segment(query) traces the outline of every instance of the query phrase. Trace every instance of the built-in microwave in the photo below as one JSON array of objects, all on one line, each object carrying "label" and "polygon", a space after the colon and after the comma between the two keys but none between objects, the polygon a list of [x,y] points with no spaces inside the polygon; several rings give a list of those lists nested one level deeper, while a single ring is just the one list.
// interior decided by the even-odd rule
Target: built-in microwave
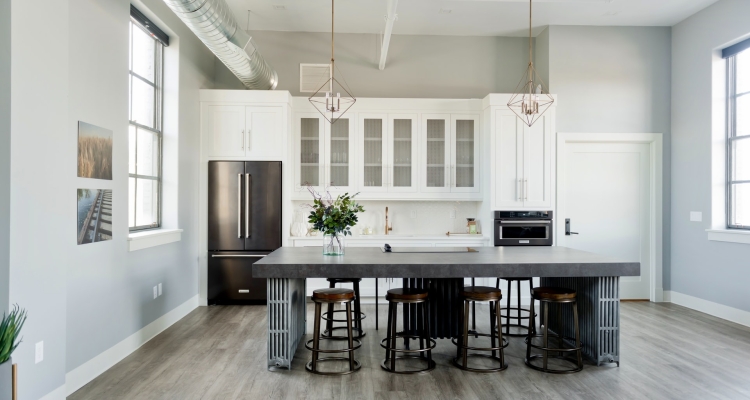
[{"label": "built-in microwave", "polygon": [[553,211],[494,211],[494,246],[552,246],[553,242]]}]

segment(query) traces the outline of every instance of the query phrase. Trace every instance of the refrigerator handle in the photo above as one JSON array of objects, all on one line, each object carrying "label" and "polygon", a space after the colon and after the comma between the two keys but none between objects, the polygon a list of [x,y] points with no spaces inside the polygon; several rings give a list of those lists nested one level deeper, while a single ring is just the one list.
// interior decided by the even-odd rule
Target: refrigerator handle
[{"label": "refrigerator handle", "polygon": [[246,176],[245,189],[246,187],[246,195],[245,193],[246,200],[245,207],[246,205],[245,216],[245,233],[246,238],[251,239],[250,224],[250,220],[251,196],[251,192],[250,188],[252,183],[252,178],[251,174],[247,173]]},{"label": "refrigerator handle", "polygon": [[242,199],[241,186],[242,188],[241,179],[241,175],[243,174],[238,174],[238,218],[237,222],[238,226],[238,238],[242,238],[241,223],[241,207]]}]

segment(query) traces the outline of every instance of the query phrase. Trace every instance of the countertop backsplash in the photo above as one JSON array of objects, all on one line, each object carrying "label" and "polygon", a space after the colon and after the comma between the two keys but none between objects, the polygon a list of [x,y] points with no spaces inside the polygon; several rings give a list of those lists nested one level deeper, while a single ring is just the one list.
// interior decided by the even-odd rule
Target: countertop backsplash
[{"label": "countertop backsplash", "polygon": [[[389,234],[400,235],[421,235],[432,236],[443,235],[447,232],[456,233],[465,233],[467,222],[466,218],[478,218],[479,202],[465,202],[447,201],[443,202],[427,201],[358,201],[365,208],[365,212],[359,215],[359,223],[351,230],[355,236],[360,236],[363,229],[367,227],[372,228],[372,235],[383,235],[385,222],[385,208],[389,207],[389,222],[393,229]],[[310,202],[302,201],[294,201],[295,216],[293,223],[301,220],[306,221],[310,210],[306,205]],[[484,229],[487,222],[479,219],[480,229]],[[455,218],[451,218],[451,212],[455,212]]]}]

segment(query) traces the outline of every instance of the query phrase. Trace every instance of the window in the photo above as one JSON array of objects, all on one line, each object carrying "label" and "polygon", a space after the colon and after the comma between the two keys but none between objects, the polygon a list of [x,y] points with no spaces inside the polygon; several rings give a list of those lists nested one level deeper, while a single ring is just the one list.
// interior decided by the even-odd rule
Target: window
[{"label": "window", "polygon": [[743,47],[733,47],[741,50],[727,56],[727,48],[724,53],[727,60],[728,97],[727,132],[727,227],[733,229],[743,229],[750,230],[750,50],[747,44]]},{"label": "window", "polygon": [[162,71],[163,47],[168,44],[168,38],[136,9],[131,5],[129,75],[129,184],[128,204],[129,208],[129,229],[133,231],[160,227],[161,200],[162,128]]}]

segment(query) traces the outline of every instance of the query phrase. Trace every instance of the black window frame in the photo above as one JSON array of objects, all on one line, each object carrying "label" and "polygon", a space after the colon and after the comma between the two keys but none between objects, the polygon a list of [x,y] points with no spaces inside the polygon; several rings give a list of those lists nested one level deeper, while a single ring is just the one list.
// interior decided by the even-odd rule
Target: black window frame
[{"label": "black window frame", "polygon": [[737,99],[744,96],[750,96],[750,91],[741,93],[737,93],[737,58],[739,54],[745,51],[750,51],[750,41],[743,42],[724,50],[723,55],[726,61],[727,89],[726,137],[726,225],[727,229],[739,230],[750,230],[750,226],[740,225],[735,223],[734,213],[736,209],[733,199],[733,190],[736,185],[750,184],[750,180],[734,180],[735,165],[734,144],[739,141],[744,140],[750,141],[750,133],[742,135],[738,135],[737,128]]},{"label": "black window frame", "polygon": [[[135,179],[133,187],[133,209],[128,211],[133,214],[133,226],[130,225],[130,217],[128,221],[129,231],[134,232],[161,228],[162,218],[163,158],[163,73],[164,47],[168,45],[168,37],[136,9],[131,4],[131,23],[129,33],[129,50],[131,55],[129,59],[129,131],[127,135],[131,136],[130,127],[134,128],[135,134],[135,159],[134,173],[130,173],[131,165],[128,166],[129,179]],[[133,71],[133,33],[134,29],[140,29],[154,40],[154,77],[153,82]],[[135,79],[154,87],[154,118],[152,122],[153,128],[144,124],[131,120],[133,108],[132,83]],[[151,180],[157,182],[156,203],[156,221],[146,225],[137,225],[137,213],[138,203],[137,198],[138,180]],[[158,149],[158,164],[156,170],[156,175],[139,174],[137,153],[138,145],[138,132],[144,130],[156,136]],[[128,193],[129,199],[132,193]]]}]

